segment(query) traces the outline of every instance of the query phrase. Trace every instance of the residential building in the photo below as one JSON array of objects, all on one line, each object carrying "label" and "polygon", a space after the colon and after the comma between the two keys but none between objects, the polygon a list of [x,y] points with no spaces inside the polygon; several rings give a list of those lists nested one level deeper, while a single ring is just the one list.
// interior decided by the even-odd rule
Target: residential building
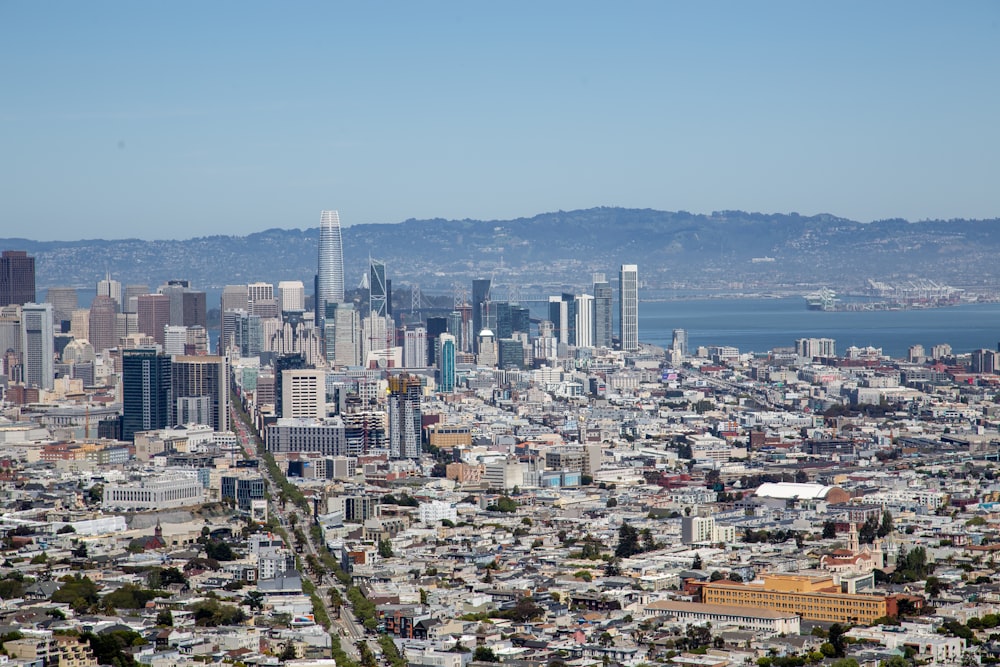
[{"label": "residential building", "polygon": [[637,264],[622,264],[619,274],[619,337],[622,351],[632,352],[639,349],[638,326],[638,275]]},{"label": "residential building", "polygon": [[143,349],[125,349],[122,354],[122,400],[123,406],[122,429],[122,440],[134,441],[136,432],[161,429],[171,425],[170,418],[171,390],[171,356],[158,352],[154,347]]},{"label": "residential building", "polygon": [[207,355],[203,356],[183,356],[174,356],[171,365],[171,424],[188,423],[197,423],[210,425],[215,431],[229,431],[229,383],[228,362],[224,357]]},{"label": "residential building", "polygon": [[422,388],[420,378],[411,374],[391,375],[388,380],[389,450],[391,458],[418,458],[421,453],[421,400]]}]

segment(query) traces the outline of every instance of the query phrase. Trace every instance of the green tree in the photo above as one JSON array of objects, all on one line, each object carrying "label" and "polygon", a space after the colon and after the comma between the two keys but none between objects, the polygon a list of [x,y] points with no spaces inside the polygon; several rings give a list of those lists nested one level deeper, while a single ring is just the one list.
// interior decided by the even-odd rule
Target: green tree
[{"label": "green tree", "polygon": [[835,522],[827,520],[823,523],[822,534],[822,539],[835,539],[837,534],[836,531],[836,526]]},{"label": "green tree", "polygon": [[877,535],[880,524],[879,519],[874,516],[870,516],[862,525],[858,533],[860,543],[869,544],[873,543]]},{"label": "green tree", "polygon": [[383,558],[389,558],[393,557],[393,551],[391,543],[389,539],[384,539],[378,541],[378,551],[379,555]]},{"label": "green tree", "polygon": [[881,522],[877,530],[877,537],[887,537],[893,530],[894,526],[892,514],[888,510],[884,510],[881,518]]},{"label": "green tree", "polygon": [[927,595],[932,598],[938,597],[942,591],[948,587],[937,577],[932,575],[926,578],[924,590]]},{"label": "green tree", "polygon": [[479,662],[485,662],[496,663],[500,662],[499,658],[492,649],[484,645],[476,646],[476,648],[473,653],[473,660]]},{"label": "green tree", "polygon": [[838,623],[835,623],[830,627],[828,636],[829,642],[833,647],[834,651],[834,657],[844,657],[845,641],[844,635],[847,629]]},{"label": "green tree", "polygon": [[156,625],[161,626],[169,627],[173,626],[173,619],[172,612],[168,609],[164,609],[159,611],[156,618]]},{"label": "green tree", "polygon": [[283,644],[282,649],[278,657],[280,661],[285,662],[290,660],[294,660],[298,657],[293,642],[290,640]]},{"label": "green tree", "polygon": [[621,558],[627,558],[641,552],[638,531],[624,520],[619,529],[618,534],[619,541],[615,551],[615,556]]},{"label": "green tree", "polygon": [[255,610],[262,610],[265,597],[263,593],[258,590],[255,590],[248,593],[244,599],[244,603],[252,609]]}]

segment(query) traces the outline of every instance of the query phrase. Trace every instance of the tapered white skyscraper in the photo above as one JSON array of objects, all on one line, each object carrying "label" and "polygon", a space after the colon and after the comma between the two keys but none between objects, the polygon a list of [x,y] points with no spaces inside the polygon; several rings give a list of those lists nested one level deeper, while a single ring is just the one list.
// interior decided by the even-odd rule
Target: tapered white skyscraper
[{"label": "tapered white skyscraper", "polygon": [[339,215],[335,210],[321,211],[320,234],[318,250],[317,289],[317,312],[320,318],[325,318],[325,306],[329,303],[341,303],[344,299],[344,272],[342,239]]}]

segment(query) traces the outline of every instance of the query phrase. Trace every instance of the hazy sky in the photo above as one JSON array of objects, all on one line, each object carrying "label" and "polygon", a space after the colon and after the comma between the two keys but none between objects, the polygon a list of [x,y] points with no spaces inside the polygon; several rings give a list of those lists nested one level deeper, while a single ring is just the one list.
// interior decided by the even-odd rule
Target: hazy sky
[{"label": "hazy sky", "polygon": [[735,208],[767,212],[832,213],[856,219],[1000,217],[1000,2],[699,2],[293,2],[7,2],[0,2],[0,237],[61,238],[177,238],[318,225],[320,209],[338,208],[344,225],[432,217],[500,219],[602,205],[708,212]]}]

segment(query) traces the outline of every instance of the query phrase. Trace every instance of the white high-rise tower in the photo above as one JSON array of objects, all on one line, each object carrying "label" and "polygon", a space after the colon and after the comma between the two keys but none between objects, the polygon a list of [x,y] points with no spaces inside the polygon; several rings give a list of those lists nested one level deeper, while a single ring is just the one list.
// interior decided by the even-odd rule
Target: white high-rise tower
[{"label": "white high-rise tower", "polygon": [[621,349],[625,351],[635,351],[639,349],[638,330],[638,286],[637,265],[631,264],[622,264],[619,276],[620,282],[619,286],[620,334]]},{"label": "white high-rise tower", "polygon": [[333,210],[321,211],[320,236],[318,250],[317,285],[317,313],[321,319],[325,319],[325,306],[329,303],[341,303],[344,299],[344,274],[342,236],[338,211]]}]

